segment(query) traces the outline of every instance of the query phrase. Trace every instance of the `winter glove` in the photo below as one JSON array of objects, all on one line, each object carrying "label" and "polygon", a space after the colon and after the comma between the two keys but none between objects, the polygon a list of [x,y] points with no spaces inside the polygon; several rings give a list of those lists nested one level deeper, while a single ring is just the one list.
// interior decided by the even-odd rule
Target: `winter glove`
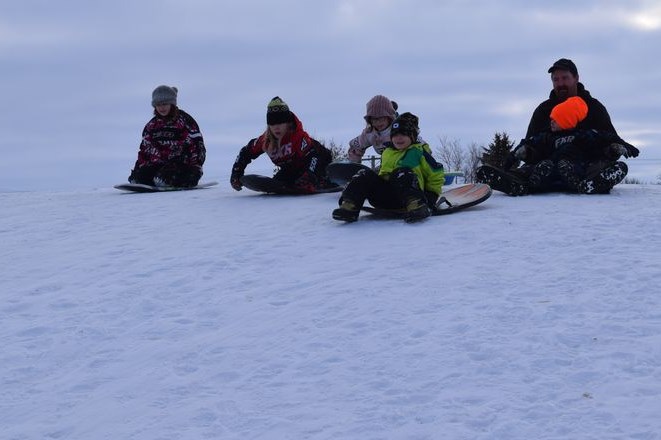
[{"label": "winter glove", "polygon": [[513,152],[510,152],[506,157],[502,165],[504,170],[508,170],[511,169],[518,160],[515,156]]},{"label": "winter glove", "polygon": [[639,155],[639,150],[635,147],[629,144],[612,143],[609,147],[609,151],[615,159],[620,156],[624,156],[625,158],[636,157]]},{"label": "winter glove", "polygon": [[508,154],[503,163],[503,169],[508,170],[512,168],[516,163],[526,158],[529,147],[527,144],[521,144],[518,146]]},{"label": "winter glove", "polygon": [[519,160],[524,160],[527,158],[529,149],[530,149],[530,145],[524,144],[517,147],[513,152],[514,157]]},{"label": "winter glove", "polygon": [[431,191],[424,191],[424,194],[427,201],[427,203],[430,208],[430,209],[434,209],[436,205],[437,200],[438,202],[439,195]]},{"label": "winter glove", "polygon": [[244,174],[244,169],[239,166],[240,165],[235,164],[232,169],[230,180],[230,183],[233,189],[237,190],[235,191],[240,191],[242,188],[242,184],[240,180],[241,178]]},{"label": "winter glove", "polygon": [[251,149],[254,145],[257,139],[255,138],[250,140],[246,146],[242,147],[233,165],[230,179],[230,183],[233,188],[239,192],[242,188],[242,184],[240,180],[244,173],[246,167],[252,160],[258,156],[251,153]]}]

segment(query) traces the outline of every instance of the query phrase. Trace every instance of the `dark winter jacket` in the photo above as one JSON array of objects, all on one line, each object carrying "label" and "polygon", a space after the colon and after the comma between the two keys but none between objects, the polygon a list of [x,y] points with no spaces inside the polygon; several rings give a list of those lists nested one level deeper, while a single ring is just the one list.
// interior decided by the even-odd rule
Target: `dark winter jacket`
[{"label": "dark winter jacket", "polygon": [[316,140],[310,137],[308,133],[304,131],[301,121],[294,115],[295,127],[293,131],[285,135],[281,140],[279,145],[274,147],[268,145],[268,134],[264,133],[260,137],[253,139],[245,146],[240,151],[236,159],[234,167],[239,169],[242,172],[250,162],[266,152],[274,164],[282,169],[286,169],[292,174],[299,172],[302,174],[309,169],[311,161],[320,155],[327,156],[330,160],[330,151],[328,150]]},{"label": "dark winter jacket", "polygon": [[[588,113],[586,118],[577,125],[576,129],[594,129],[603,132],[609,132],[617,136],[619,142],[624,142],[618,135],[612,123],[607,110],[604,105],[590,95],[589,91],[585,89],[583,84],[578,82],[578,96],[582,98],[588,105]],[[554,91],[551,91],[549,98],[538,106],[533,113],[526,134],[526,139],[544,132],[550,131],[550,114],[554,106],[562,102],[556,95]]]},{"label": "dark winter jacket", "polygon": [[608,131],[601,131],[590,129],[573,129],[558,131],[547,131],[525,139],[516,149],[525,148],[524,161],[529,164],[535,164],[548,158],[555,162],[562,159],[569,160],[573,162],[588,162],[601,159],[609,155],[609,148],[612,143],[618,143],[622,142],[616,134]]},{"label": "dark winter jacket", "polygon": [[201,170],[206,158],[206,151],[202,135],[196,121],[184,111],[173,106],[173,110],[165,117],[158,115],[154,116],[144,127],[137,161],[134,168],[138,169],[142,167],[164,165],[170,162],[178,162]]}]

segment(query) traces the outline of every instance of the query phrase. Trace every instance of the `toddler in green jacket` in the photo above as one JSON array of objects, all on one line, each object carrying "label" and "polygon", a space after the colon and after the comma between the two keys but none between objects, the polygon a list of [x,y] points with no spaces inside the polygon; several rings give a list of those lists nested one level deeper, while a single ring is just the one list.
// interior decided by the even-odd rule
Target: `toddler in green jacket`
[{"label": "toddler in green jacket", "polygon": [[417,142],[419,132],[418,117],[407,111],[395,119],[390,130],[392,145],[387,147],[382,154],[381,166],[378,175],[370,170],[362,170],[355,175],[344,190],[340,199],[340,207],[332,212],[333,219],[349,222],[357,221],[360,210],[367,199],[373,207],[388,209],[406,209],[406,222],[414,222],[424,219],[430,215],[441,192],[444,179],[443,166],[436,162],[429,152],[430,148],[427,144]]}]

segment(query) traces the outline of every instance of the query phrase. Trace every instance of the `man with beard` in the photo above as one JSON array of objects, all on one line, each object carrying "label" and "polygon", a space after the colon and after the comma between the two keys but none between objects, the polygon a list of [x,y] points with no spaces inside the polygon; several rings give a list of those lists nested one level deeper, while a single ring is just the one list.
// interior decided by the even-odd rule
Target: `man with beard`
[{"label": "man with beard", "polygon": [[593,129],[617,134],[607,110],[604,105],[592,96],[580,81],[576,65],[569,59],[562,58],[555,62],[548,70],[551,75],[553,88],[548,99],[540,104],[534,111],[527,130],[526,138],[533,136],[550,129],[550,116],[552,108],[572,96],[579,96],[588,104],[588,116],[576,127],[580,129]]},{"label": "man with beard", "polygon": [[[548,99],[539,104],[533,113],[526,134],[525,139],[550,131],[550,115],[553,108],[558,104],[573,96],[578,96],[584,100],[588,107],[587,116],[577,125],[576,129],[592,129],[600,132],[611,133],[621,142],[614,143],[608,155],[590,164],[584,186],[586,193],[608,193],[612,187],[623,180],[627,173],[627,165],[621,161],[615,161],[622,155],[626,157],[636,157],[638,152],[618,136],[605,106],[590,94],[579,80],[579,76],[576,65],[570,59],[560,58],[547,70],[551,75],[553,88]],[[488,184],[494,189],[513,195],[524,195],[533,192],[543,192],[566,189],[559,185],[531,191],[528,181],[532,173],[547,173],[552,171],[545,166],[544,158],[539,158],[534,162],[526,161],[524,154],[526,146],[522,143],[512,151],[503,168],[498,168],[491,165],[485,165],[477,169],[477,180]],[[521,159],[525,162],[520,168],[509,169]]]}]

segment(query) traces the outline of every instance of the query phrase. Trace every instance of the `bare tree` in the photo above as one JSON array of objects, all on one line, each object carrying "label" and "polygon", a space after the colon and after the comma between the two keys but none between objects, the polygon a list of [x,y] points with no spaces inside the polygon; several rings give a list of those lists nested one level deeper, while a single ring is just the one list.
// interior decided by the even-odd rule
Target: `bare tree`
[{"label": "bare tree", "polygon": [[463,170],[465,161],[465,154],[458,140],[449,140],[445,137],[439,137],[440,145],[436,152],[437,154],[437,158],[444,166],[447,171],[458,171]]},{"label": "bare tree", "polygon": [[328,143],[324,140],[319,140],[319,142],[327,148],[331,153],[333,161],[346,160],[348,157],[347,151],[342,144],[336,144],[332,138]]},{"label": "bare tree", "polygon": [[463,170],[465,182],[476,182],[476,172],[477,168],[481,165],[481,161],[482,151],[485,149],[474,142],[468,147],[467,162]]}]

